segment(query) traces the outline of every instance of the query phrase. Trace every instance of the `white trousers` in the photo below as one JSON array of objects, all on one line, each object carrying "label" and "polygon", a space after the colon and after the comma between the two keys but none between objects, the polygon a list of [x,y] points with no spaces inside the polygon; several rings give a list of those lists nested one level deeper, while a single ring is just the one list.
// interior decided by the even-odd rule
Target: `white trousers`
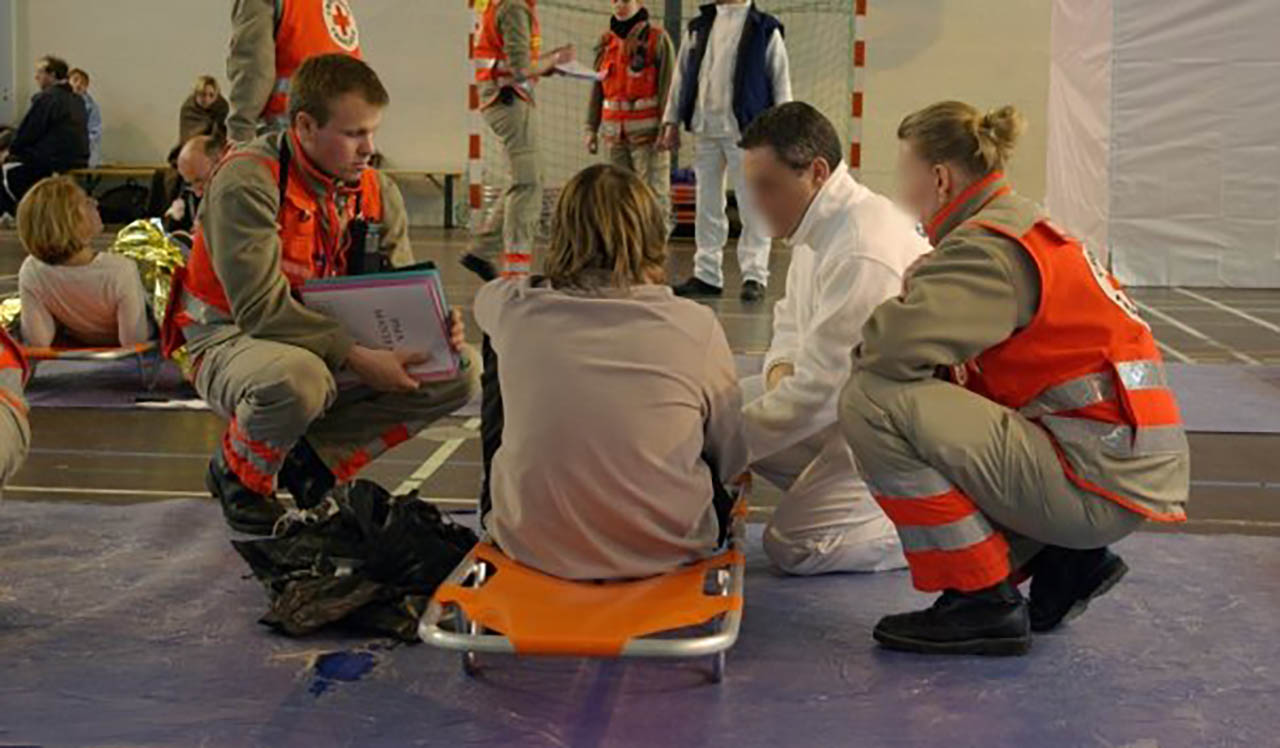
[{"label": "white trousers", "polygon": [[723,289],[722,257],[729,235],[730,224],[726,214],[726,173],[735,193],[743,226],[737,249],[739,264],[744,281],[751,279],[767,286],[769,271],[768,265],[771,243],[766,227],[754,209],[742,167],[743,151],[737,147],[735,138],[696,136],[694,147],[694,166],[697,186],[696,197],[695,239],[697,247],[695,258],[695,276],[706,283]]},{"label": "white trousers", "polygon": [[[788,574],[811,575],[835,572],[876,572],[907,567],[896,529],[877,504],[859,474],[852,454],[836,423],[814,435],[773,455],[753,455],[752,470],[785,492],[764,532],[763,547],[774,565]],[[752,376],[741,381],[746,403],[763,395],[763,376]]]}]

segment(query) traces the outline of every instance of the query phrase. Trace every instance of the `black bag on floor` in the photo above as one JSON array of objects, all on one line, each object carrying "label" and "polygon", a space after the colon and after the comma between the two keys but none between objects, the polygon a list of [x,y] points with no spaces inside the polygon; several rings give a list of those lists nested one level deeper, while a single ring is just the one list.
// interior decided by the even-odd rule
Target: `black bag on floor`
[{"label": "black bag on floor", "polygon": [[126,224],[147,217],[147,210],[151,191],[147,188],[132,182],[105,191],[98,199],[98,208],[103,224]]},{"label": "black bag on floor", "polygon": [[269,592],[271,606],[260,622],[290,636],[306,635],[332,623],[363,633],[389,635],[408,642],[417,641],[417,625],[433,592],[478,540],[475,532],[451,521],[434,506],[419,499],[416,492],[394,497],[372,481],[359,480],[337,488],[319,508],[285,519],[280,533],[273,538],[231,542]]}]

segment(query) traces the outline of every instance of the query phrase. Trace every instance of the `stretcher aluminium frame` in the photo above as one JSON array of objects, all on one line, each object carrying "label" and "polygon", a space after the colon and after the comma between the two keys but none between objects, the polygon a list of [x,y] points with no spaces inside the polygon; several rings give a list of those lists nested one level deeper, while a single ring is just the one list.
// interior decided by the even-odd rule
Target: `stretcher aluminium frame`
[{"label": "stretcher aluminium frame", "polygon": [[[708,656],[712,658],[711,681],[718,684],[723,679],[727,651],[737,642],[742,620],[742,604],[735,605],[702,623],[714,627],[710,634],[661,639],[657,636],[639,636],[627,638],[616,655],[598,654],[585,645],[580,651],[574,650],[572,640],[560,641],[553,651],[521,650],[510,637],[468,619],[461,605],[454,603],[443,603],[434,595],[420,622],[419,635],[423,641],[436,647],[460,652],[463,669],[467,675],[475,675],[479,669],[478,654],[483,653],[514,655],[682,659]],[[707,564],[706,577],[711,584],[706,591],[707,595],[728,597],[741,603],[744,591],[746,526],[748,484],[739,486],[738,497],[731,515],[726,549],[700,564]],[[474,548],[444,581],[440,586],[453,585],[472,589],[484,586],[489,570],[488,563],[478,557]],[[561,580],[563,585],[592,585],[596,583]],[[445,621],[453,621],[449,630],[441,626]],[[625,585],[629,582],[616,582],[609,584]]]},{"label": "stretcher aluminium frame", "polygon": [[32,363],[32,377],[39,362],[47,361],[102,362],[114,362],[133,357],[137,365],[140,382],[146,391],[153,391],[158,382],[163,364],[163,358],[159,356],[157,341],[150,341],[122,347],[23,347],[24,356]]}]

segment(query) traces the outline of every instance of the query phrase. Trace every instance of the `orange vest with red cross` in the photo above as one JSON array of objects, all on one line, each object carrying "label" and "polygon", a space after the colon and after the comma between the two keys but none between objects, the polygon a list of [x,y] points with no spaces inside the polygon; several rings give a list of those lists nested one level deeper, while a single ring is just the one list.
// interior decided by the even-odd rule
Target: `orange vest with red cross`
[{"label": "orange vest with red cross", "polygon": [[647,22],[637,24],[625,39],[612,32],[607,32],[601,41],[601,52],[597,64],[597,71],[604,74],[602,85],[603,93],[601,135],[609,142],[626,141],[639,144],[657,138],[662,113],[660,109],[658,55],[662,32],[660,28]]},{"label": "orange vest with red cross", "polygon": [[318,55],[338,53],[361,58],[358,27],[347,0],[278,0],[279,12],[275,37],[275,85],[261,116],[265,120],[280,121],[287,117],[290,79],[305,60]]},{"label": "orange vest with red cross", "polygon": [[[317,199],[308,182],[315,170],[307,161],[291,130],[287,135],[292,153],[277,219],[281,256],[280,268],[294,291],[308,280],[345,275],[350,240],[346,228],[352,218],[361,217],[373,224],[383,220],[381,188],[376,170],[365,169],[358,186],[345,188],[347,198],[341,215],[334,199]],[[195,321],[189,311],[192,304],[204,304],[228,320],[233,319],[230,302],[212,264],[203,227],[198,227],[187,265],[175,271],[162,337],[166,355],[170,355],[185,342],[181,329]],[[220,164],[219,168],[233,160],[246,158],[260,161],[279,184],[281,161],[242,151],[230,153]]]},{"label": "orange vest with red cross", "polygon": [[1040,305],[1030,323],[1005,341],[987,350],[966,365],[958,378],[965,387],[1041,423],[1053,439],[1066,474],[1081,489],[1100,495],[1152,519],[1174,522],[1185,519],[1180,496],[1123,497],[1078,474],[1064,455],[1063,443],[1086,443],[1118,456],[1169,453],[1187,448],[1177,402],[1167,383],[1163,361],[1153,335],[1122,287],[1080,243],[1043,218],[1024,233],[982,219],[969,222],[1019,243],[1035,262],[1041,282]]},{"label": "orange vest with red cross", "polygon": [[[505,42],[497,22],[497,16],[502,4],[514,0],[476,0],[476,8],[479,13],[478,26],[474,36],[471,54],[475,70],[475,82],[492,84],[499,87],[511,87],[519,97],[532,102],[532,89],[528,81],[516,82],[507,64],[508,56]],[[541,29],[536,7],[536,0],[527,0],[532,19],[530,59],[536,66],[541,50]]]}]

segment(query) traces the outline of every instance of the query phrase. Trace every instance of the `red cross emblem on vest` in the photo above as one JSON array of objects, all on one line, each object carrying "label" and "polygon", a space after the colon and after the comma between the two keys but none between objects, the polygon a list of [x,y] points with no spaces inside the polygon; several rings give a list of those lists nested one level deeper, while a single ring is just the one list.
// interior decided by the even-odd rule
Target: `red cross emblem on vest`
[{"label": "red cross emblem on vest", "polygon": [[354,51],[359,46],[359,37],[358,26],[348,4],[348,0],[324,0],[324,15],[326,26],[331,37],[341,48],[348,52]]}]

